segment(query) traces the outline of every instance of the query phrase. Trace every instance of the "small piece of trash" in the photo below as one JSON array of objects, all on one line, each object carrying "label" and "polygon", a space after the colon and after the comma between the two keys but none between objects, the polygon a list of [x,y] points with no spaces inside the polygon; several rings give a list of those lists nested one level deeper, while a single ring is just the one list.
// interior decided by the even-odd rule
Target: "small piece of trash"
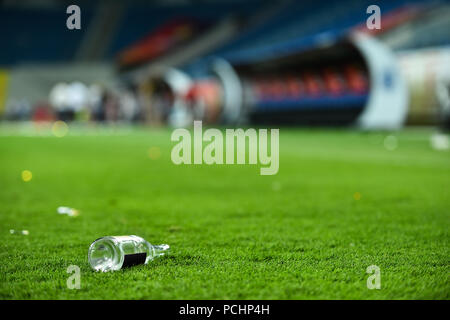
[{"label": "small piece of trash", "polygon": [[29,231],[27,230],[17,230],[11,229],[9,230],[10,234],[14,234],[29,235]]},{"label": "small piece of trash", "polygon": [[430,143],[433,149],[441,151],[448,150],[450,149],[450,141],[448,136],[444,134],[443,134],[435,133],[437,134],[433,134],[430,138]]},{"label": "small piece of trash", "polygon": [[73,208],[62,206],[61,206],[57,208],[58,215],[59,214],[65,214],[72,217],[75,217],[79,215],[79,211]]}]

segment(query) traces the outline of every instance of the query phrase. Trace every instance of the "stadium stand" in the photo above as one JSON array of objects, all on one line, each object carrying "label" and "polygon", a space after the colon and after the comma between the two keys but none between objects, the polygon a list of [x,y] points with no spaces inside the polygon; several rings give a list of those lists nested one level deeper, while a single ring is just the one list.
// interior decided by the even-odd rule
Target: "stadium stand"
[{"label": "stadium stand", "polygon": [[[0,65],[8,66],[23,62],[69,62],[75,59],[76,53],[92,19],[94,8],[90,6],[83,7],[82,16],[83,22],[82,29],[74,32],[62,26],[66,26],[66,20],[65,7],[59,6],[42,9],[23,7],[2,7],[0,10],[0,37],[3,43],[0,53]],[[33,34],[30,34],[29,30],[33,30]]]}]

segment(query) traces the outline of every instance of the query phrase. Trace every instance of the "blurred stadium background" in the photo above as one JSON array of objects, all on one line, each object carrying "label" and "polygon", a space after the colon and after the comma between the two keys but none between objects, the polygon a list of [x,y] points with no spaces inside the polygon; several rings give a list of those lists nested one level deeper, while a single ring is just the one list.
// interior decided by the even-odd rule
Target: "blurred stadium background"
[{"label": "blurred stadium background", "polygon": [[[449,176],[450,170],[449,129],[450,41],[450,3],[445,1],[395,0],[270,1],[196,0],[112,1],[0,0],[0,299],[350,299],[448,299],[450,295],[449,268]],[[280,171],[275,175],[262,177],[253,165],[207,165],[177,166],[170,160],[172,127],[190,127],[195,119],[217,128],[246,127],[280,128]],[[153,243],[170,243],[172,254],[151,264],[108,275],[91,272],[87,259],[88,245],[100,236],[136,234]],[[368,290],[366,268],[372,264],[381,267],[382,290]],[[81,30],[68,30],[66,7],[75,3],[81,8]],[[68,265],[80,266],[82,277],[81,290],[67,290]],[[376,3],[381,9],[381,29],[367,30],[368,6]],[[80,213],[78,217],[65,217],[56,210],[64,205]]]},{"label": "blurred stadium background", "polygon": [[[10,1],[0,1],[0,32],[3,43],[0,53],[0,116],[5,121],[31,121],[42,124],[57,120],[68,122],[134,123],[151,125],[190,126],[195,118],[209,124],[230,125],[264,124],[268,126],[291,125],[351,126],[366,129],[396,129],[406,125],[437,125],[443,128],[449,124],[450,48],[450,4],[445,1],[367,1],[351,0],[319,2],[315,1],[196,1],[182,0],[160,1],[76,1],[81,9],[81,30],[67,30],[65,9],[73,2],[48,0]],[[366,7],[376,3],[381,9],[381,29],[368,30]]]}]

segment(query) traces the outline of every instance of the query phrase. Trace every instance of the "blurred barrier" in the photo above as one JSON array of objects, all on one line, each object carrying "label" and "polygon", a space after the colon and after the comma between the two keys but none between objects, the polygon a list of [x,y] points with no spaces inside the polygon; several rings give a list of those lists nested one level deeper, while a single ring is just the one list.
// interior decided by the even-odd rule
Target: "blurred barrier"
[{"label": "blurred barrier", "polygon": [[357,120],[358,126],[364,129],[396,129],[400,128],[404,125],[408,111],[408,91],[404,77],[400,69],[397,58],[391,50],[382,43],[371,37],[357,33],[352,36],[353,43],[360,51],[367,65],[371,84],[369,98],[363,112]]},{"label": "blurred barrier", "polygon": [[0,70],[0,114],[1,116],[4,112],[6,106],[7,96],[9,78],[9,74],[8,71],[4,70]]},{"label": "blurred barrier", "polygon": [[434,124],[437,122],[442,122],[442,117],[449,112],[441,109],[446,109],[445,97],[439,100],[439,96],[445,95],[445,90],[442,95],[436,91],[441,87],[448,88],[450,76],[450,47],[442,47],[440,48],[431,48],[416,50],[411,50],[400,52],[398,56],[402,72],[407,80],[410,95],[409,98],[409,110],[407,122],[415,125],[422,124]]}]

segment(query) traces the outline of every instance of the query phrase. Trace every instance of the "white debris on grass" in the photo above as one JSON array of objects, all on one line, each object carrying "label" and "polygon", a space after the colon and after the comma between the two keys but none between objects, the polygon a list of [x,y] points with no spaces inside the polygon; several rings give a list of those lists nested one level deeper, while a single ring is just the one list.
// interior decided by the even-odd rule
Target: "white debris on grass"
[{"label": "white debris on grass", "polygon": [[73,208],[68,207],[64,206],[61,206],[57,208],[58,215],[59,214],[64,214],[69,216],[74,217],[79,215],[79,211]]},{"label": "white debris on grass", "polygon": [[438,133],[434,133],[430,138],[430,143],[433,149],[441,151],[448,150],[450,149],[450,145],[449,136],[444,134]]},{"label": "white debris on grass", "polygon": [[10,234],[14,234],[29,235],[29,231],[27,230],[17,230],[11,229],[9,230]]}]

